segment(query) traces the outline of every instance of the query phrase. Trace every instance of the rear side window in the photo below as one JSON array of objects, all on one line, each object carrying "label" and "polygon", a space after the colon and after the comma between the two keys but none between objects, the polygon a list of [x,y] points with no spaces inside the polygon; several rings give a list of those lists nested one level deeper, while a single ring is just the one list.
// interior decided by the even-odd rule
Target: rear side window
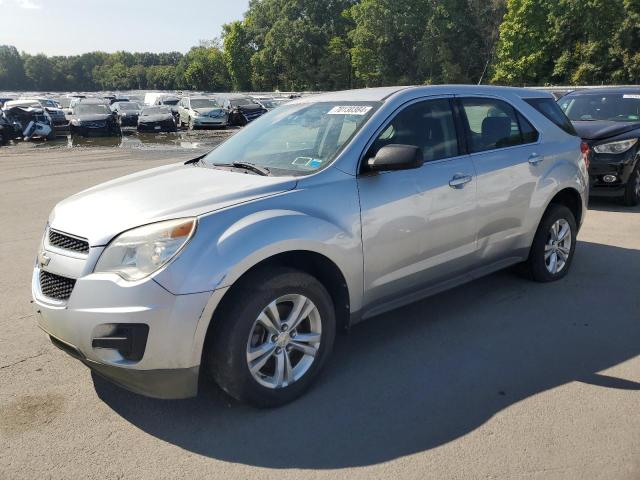
[{"label": "rear side window", "polygon": [[470,150],[472,153],[536,142],[539,134],[532,125],[508,103],[496,99],[482,98],[464,98],[460,100],[467,122],[467,130]]},{"label": "rear side window", "polygon": [[524,99],[526,102],[568,134],[578,136],[571,122],[556,102],[550,98],[533,98],[531,99]]}]

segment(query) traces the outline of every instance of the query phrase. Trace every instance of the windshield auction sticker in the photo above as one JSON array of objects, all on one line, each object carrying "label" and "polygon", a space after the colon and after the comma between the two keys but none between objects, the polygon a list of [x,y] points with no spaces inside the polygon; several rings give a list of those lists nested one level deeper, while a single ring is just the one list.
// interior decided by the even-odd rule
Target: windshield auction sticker
[{"label": "windshield auction sticker", "polygon": [[370,106],[335,106],[326,114],[335,115],[364,115],[369,112],[373,108]]}]

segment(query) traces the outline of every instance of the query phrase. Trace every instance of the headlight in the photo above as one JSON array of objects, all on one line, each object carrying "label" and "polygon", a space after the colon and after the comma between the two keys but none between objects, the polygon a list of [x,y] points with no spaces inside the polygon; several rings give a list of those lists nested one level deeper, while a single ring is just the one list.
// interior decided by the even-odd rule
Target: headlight
[{"label": "headlight", "polygon": [[77,119],[72,119],[70,123],[73,125],[77,126],[80,125],[80,121]]},{"label": "headlight", "polygon": [[132,229],[121,234],[112,241],[105,249],[99,259],[93,272],[109,272],[116,273],[126,280],[139,280],[153,273],[177,256],[190,239],[195,231],[197,222],[195,218],[187,218],[160,222]]},{"label": "headlight", "polygon": [[627,151],[637,143],[638,139],[636,138],[632,139],[619,141],[598,145],[593,147],[594,151],[598,153],[614,154],[618,154],[623,153]]}]

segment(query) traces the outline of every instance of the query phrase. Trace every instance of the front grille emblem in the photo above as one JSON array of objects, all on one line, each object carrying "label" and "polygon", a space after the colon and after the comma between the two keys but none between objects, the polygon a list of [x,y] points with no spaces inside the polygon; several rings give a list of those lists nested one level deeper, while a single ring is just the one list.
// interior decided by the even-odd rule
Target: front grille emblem
[{"label": "front grille emblem", "polygon": [[46,266],[50,263],[51,259],[44,251],[43,251],[39,253],[38,258],[38,262],[41,268]]}]

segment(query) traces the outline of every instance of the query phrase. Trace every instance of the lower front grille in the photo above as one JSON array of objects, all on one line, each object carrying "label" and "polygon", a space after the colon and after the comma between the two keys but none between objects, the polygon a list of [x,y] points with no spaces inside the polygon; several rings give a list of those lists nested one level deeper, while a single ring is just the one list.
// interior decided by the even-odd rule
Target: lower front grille
[{"label": "lower front grille", "polygon": [[53,299],[65,301],[69,299],[75,285],[76,280],[54,274],[41,270],[39,276],[41,293],[46,296]]}]

